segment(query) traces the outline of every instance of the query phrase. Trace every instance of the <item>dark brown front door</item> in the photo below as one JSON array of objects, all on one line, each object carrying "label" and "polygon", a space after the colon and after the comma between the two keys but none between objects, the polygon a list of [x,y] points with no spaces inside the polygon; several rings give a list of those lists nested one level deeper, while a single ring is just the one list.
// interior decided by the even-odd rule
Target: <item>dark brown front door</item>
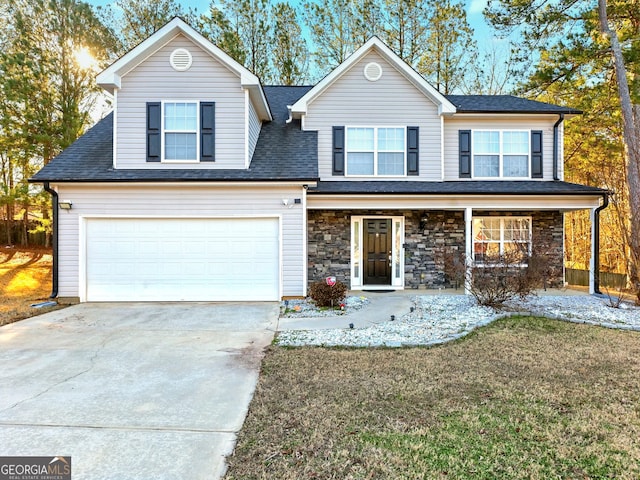
[{"label": "dark brown front door", "polygon": [[364,285],[391,285],[391,264],[392,244],[391,219],[364,219]]}]

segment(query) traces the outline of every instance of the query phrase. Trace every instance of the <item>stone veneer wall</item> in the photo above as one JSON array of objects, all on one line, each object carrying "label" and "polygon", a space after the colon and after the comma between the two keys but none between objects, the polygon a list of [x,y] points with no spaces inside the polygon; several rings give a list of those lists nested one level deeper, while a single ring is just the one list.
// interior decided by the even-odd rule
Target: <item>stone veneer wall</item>
[{"label": "stone veneer wall", "polygon": [[[350,260],[351,216],[405,216],[405,288],[416,288],[460,287],[450,283],[444,272],[444,252],[465,252],[465,234],[464,213],[460,211],[428,210],[421,211],[373,210],[308,210],[308,273],[309,283],[332,276],[350,286]],[[474,216],[532,216],[532,233],[534,249],[540,247],[550,255],[554,273],[549,280],[550,285],[562,285],[563,245],[563,222],[562,213],[555,211],[525,212],[490,212],[474,211]]]},{"label": "stone veneer wall", "polygon": [[562,212],[556,211],[526,211],[514,212],[474,211],[474,216],[532,216],[532,247],[534,255],[539,254],[547,256],[549,263],[549,274],[547,280],[547,286],[554,287],[559,287],[563,286],[564,280],[563,272],[564,238],[564,225]]}]

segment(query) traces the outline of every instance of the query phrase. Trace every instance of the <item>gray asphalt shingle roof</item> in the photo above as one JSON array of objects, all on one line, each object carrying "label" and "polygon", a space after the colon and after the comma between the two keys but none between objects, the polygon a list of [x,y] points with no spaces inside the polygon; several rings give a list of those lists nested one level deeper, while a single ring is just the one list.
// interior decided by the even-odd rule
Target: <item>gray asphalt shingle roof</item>
[{"label": "gray asphalt shingle roof", "polygon": [[319,182],[317,187],[308,189],[308,195],[321,194],[345,195],[374,194],[410,195],[412,194],[427,195],[451,194],[462,195],[482,194],[491,195],[598,195],[606,193],[603,189],[566,182],[558,181],[501,181],[455,181],[435,182],[413,181],[363,181],[351,182],[337,181]]},{"label": "gray asphalt shingle roof", "polygon": [[[318,179],[317,132],[301,130],[299,119],[287,124],[288,114],[287,105],[291,105],[313,87],[267,86],[264,91],[275,120],[263,124],[256,148],[249,169],[113,169],[113,114],[108,115],[31,178],[31,182],[117,182],[136,181],[151,182],[174,181],[265,181],[290,180],[313,181]],[[392,193],[412,193],[418,189],[442,189],[442,193],[449,191],[458,193],[464,188],[486,189],[486,193],[495,193],[495,189],[517,188],[519,192],[526,183],[537,189],[551,189],[554,183],[541,182],[494,182],[473,182],[474,188],[470,182],[447,182],[439,184],[409,181],[396,182],[323,182],[317,191],[341,193],[348,187],[354,192],[369,188],[371,192],[387,193],[379,189],[388,189]],[[449,95],[448,99],[462,112],[529,113],[578,113],[578,111],[566,108],[505,95],[497,96],[465,96]]]},{"label": "gray asphalt shingle roof", "polygon": [[530,113],[534,114],[551,113],[558,114],[562,113],[567,114],[581,114],[582,112],[578,110],[570,108],[508,95],[447,95],[446,98],[455,106],[458,113]]},{"label": "gray asphalt shingle roof", "polygon": [[270,106],[274,120],[263,124],[251,164],[250,169],[112,169],[113,151],[113,114],[108,115],[31,178],[31,182],[106,182],[139,181],[159,182],[166,181],[228,181],[317,180],[317,132],[301,130],[299,120],[287,124],[288,112],[287,106],[293,103],[312,87],[263,87]]}]

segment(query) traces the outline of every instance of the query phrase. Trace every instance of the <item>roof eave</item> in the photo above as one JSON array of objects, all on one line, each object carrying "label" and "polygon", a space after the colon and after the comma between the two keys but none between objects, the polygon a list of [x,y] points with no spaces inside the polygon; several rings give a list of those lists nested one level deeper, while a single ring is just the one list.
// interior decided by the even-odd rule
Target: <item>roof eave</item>
[{"label": "roof eave", "polygon": [[207,183],[227,183],[231,182],[246,183],[290,182],[301,183],[317,183],[320,179],[316,177],[291,177],[249,178],[217,178],[213,179],[199,178],[105,178],[101,179],[81,178],[72,179],[66,178],[55,178],[36,179],[32,177],[28,179],[28,183],[183,183],[181,182],[190,183],[196,182]]},{"label": "roof eave", "polygon": [[575,116],[581,115],[584,113],[579,110],[553,111],[531,110],[500,110],[478,109],[461,109],[459,107],[455,113],[460,114],[540,114],[553,115],[564,114],[566,118],[571,118]]}]

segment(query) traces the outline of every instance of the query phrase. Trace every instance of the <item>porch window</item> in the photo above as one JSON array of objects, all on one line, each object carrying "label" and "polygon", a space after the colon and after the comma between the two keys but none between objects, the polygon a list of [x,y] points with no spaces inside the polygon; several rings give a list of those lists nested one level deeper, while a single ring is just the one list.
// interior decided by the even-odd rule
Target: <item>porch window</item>
[{"label": "porch window", "polygon": [[198,104],[195,102],[165,102],[163,112],[164,142],[164,160],[177,160],[196,161],[198,158],[197,148],[198,124]]},{"label": "porch window", "polygon": [[526,258],[531,252],[531,217],[475,217],[473,221],[473,256],[475,261],[480,263],[488,259],[494,259],[499,256],[515,254]]},{"label": "porch window", "polygon": [[530,131],[489,131],[479,130],[473,132],[473,175],[477,178],[493,178],[497,177],[524,178],[529,178],[529,158],[530,152],[529,143]]},{"label": "porch window", "polygon": [[405,147],[406,129],[402,127],[346,127],[346,175],[359,176],[405,176]]}]

